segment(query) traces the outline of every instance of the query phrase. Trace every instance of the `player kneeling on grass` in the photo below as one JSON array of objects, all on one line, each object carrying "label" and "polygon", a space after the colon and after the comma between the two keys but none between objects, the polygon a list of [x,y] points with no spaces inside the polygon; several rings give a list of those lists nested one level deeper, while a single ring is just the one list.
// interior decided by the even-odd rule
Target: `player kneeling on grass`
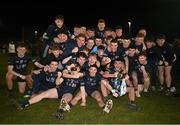
[{"label": "player kneeling on grass", "polygon": [[88,95],[94,98],[97,102],[100,108],[102,108],[104,112],[109,113],[112,108],[113,104],[112,100],[109,99],[106,103],[106,105],[101,94],[98,89],[99,85],[100,82],[102,77],[101,76],[101,75],[97,73],[97,69],[96,65],[91,65],[89,68],[88,72],[86,74],[83,78],[84,78],[83,81],[84,85],[82,86],[81,87],[81,92],[80,90],[72,100],[71,102],[67,104],[66,102],[66,107],[69,107],[70,108],[75,105],[82,99],[81,106],[86,106],[86,98]]},{"label": "player kneeling on grass", "polygon": [[19,91],[20,93],[24,93],[26,88],[27,72],[27,70],[28,64],[31,60],[37,67],[42,68],[42,65],[38,63],[35,59],[31,59],[33,58],[25,52],[27,52],[27,48],[25,44],[26,43],[19,43],[17,46],[17,53],[10,57],[9,61],[8,62],[8,72],[6,74],[6,80],[8,88],[9,94],[8,92],[9,96],[13,96],[13,83],[15,79],[17,80],[19,87]]},{"label": "player kneeling on grass", "polygon": [[129,87],[126,85],[130,84],[129,77],[126,72],[124,68],[124,63],[118,58],[119,59],[115,59],[113,66],[103,73],[104,80],[101,80],[101,89],[103,96],[105,99],[108,98],[108,94],[111,92],[112,93],[114,97],[122,96],[128,93],[129,102],[128,106],[133,109],[139,110],[141,108],[134,103],[135,99],[135,92],[133,87]]}]

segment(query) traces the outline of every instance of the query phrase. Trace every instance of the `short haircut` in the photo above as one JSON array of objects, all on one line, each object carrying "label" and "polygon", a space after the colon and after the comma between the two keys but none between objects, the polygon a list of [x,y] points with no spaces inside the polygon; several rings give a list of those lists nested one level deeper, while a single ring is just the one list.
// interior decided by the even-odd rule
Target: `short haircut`
[{"label": "short haircut", "polygon": [[27,45],[23,42],[19,42],[18,44],[17,42],[17,46],[16,44],[17,48],[19,47],[28,49],[27,48]]},{"label": "short haircut", "polygon": [[96,34],[95,39],[99,39],[103,40],[104,39],[100,36],[97,35]]},{"label": "short haircut", "polygon": [[85,34],[80,33],[77,37],[77,38],[81,37],[86,38]]},{"label": "short haircut", "polygon": [[92,56],[96,57],[97,59],[97,54],[95,53],[91,53],[90,52],[89,57]]},{"label": "short haircut", "polygon": [[101,45],[96,48],[99,50],[105,50],[105,47],[102,45]]},{"label": "short haircut", "polygon": [[136,45],[134,44],[130,44],[129,47],[129,49],[136,49]]},{"label": "short haircut", "polygon": [[105,31],[111,31],[109,32],[114,31],[111,29],[113,28],[107,27],[106,26]]},{"label": "short haircut", "polygon": [[92,67],[93,67],[97,69],[99,68],[94,64],[92,65],[91,66],[90,64],[89,69]]},{"label": "short haircut", "polygon": [[100,19],[99,18],[98,23],[105,23],[105,20],[104,19]]},{"label": "short haircut", "polygon": [[166,36],[163,34],[161,34],[157,36],[157,39],[166,39]]},{"label": "short haircut", "polygon": [[154,42],[155,40],[156,39],[152,36],[148,36],[145,38],[145,42]]},{"label": "short haircut", "polygon": [[49,65],[53,62],[55,62],[59,63],[59,60],[55,58],[53,58],[49,63],[48,61],[48,65]]},{"label": "short haircut", "polygon": [[51,60],[49,64],[51,64],[53,62],[58,62],[56,63],[60,62],[56,59],[52,59],[54,60]]},{"label": "short haircut", "polygon": [[114,39],[111,35],[107,37],[106,40],[113,40]]},{"label": "short haircut", "polygon": [[95,38],[91,37],[87,39],[87,41],[92,40],[94,41],[94,39]]},{"label": "short haircut", "polygon": [[69,34],[70,33],[66,30],[61,30],[57,32],[59,34],[57,35],[62,34],[63,34],[68,36]]},{"label": "short haircut", "polygon": [[74,28],[81,28],[82,26],[78,24],[76,24],[75,23]]},{"label": "short haircut", "polygon": [[122,26],[118,25],[120,26],[117,26],[114,28],[115,30],[119,29],[123,29]]},{"label": "short haircut", "polygon": [[113,39],[109,42],[112,43],[117,43],[118,45],[118,41],[116,39]]},{"label": "short haircut", "polygon": [[124,60],[120,58],[116,58],[114,61],[115,64],[115,60],[116,61],[124,62]]},{"label": "short haircut", "polygon": [[80,52],[77,54],[77,58],[82,57],[86,59],[87,57],[85,53],[84,52]]},{"label": "short haircut", "polygon": [[81,51],[84,52],[85,51],[89,53],[90,51],[90,49],[89,48],[85,48]]},{"label": "short haircut", "polygon": [[136,37],[145,37],[144,34],[140,33],[138,33]]},{"label": "short haircut", "polygon": [[147,54],[145,51],[140,53],[139,52],[138,57],[143,56],[145,56],[146,58]]},{"label": "short haircut", "polygon": [[94,27],[87,27],[87,31],[95,31]]},{"label": "short haircut", "polygon": [[53,51],[58,50],[60,50],[60,48],[58,44],[53,44],[51,47],[52,52]]},{"label": "short haircut", "polygon": [[122,58],[116,58],[116,59],[112,61],[113,66],[114,65],[116,61],[124,63],[124,59]]},{"label": "short haircut", "polygon": [[59,15],[61,14],[57,15],[55,19],[58,19],[63,21],[64,23],[64,19],[63,15]]}]

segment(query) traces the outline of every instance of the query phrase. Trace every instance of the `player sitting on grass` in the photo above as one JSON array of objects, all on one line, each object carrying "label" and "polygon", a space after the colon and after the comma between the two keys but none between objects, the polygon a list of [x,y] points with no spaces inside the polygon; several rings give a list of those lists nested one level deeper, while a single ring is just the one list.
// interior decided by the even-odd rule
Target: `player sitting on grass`
[{"label": "player sitting on grass", "polygon": [[139,106],[136,105],[134,101],[135,101],[135,93],[134,88],[129,86],[126,87],[126,82],[128,86],[129,82],[130,84],[129,77],[125,70],[123,61],[122,61],[119,59],[115,59],[114,63],[112,68],[107,69],[107,70],[103,75],[104,79],[101,82],[101,88],[103,96],[106,100],[108,98],[108,94],[111,92],[115,98],[116,97],[121,96],[126,94],[127,92],[128,94],[129,102],[128,106],[133,109],[139,110]]},{"label": "player sitting on grass", "polygon": [[[102,78],[100,74],[97,73],[97,66],[95,65],[91,65],[89,68],[88,72],[86,74],[83,78],[84,78],[83,81],[84,85],[82,87],[81,85],[81,90],[83,90],[84,91],[79,91],[76,95],[72,100],[70,103],[66,103],[65,101],[61,101],[61,105],[63,105],[62,103],[66,104],[65,105],[64,111],[69,111],[72,106],[75,106],[78,102],[79,101],[82,99],[81,106],[86,106],[86,97],[89,96],[93,97],[97,102],[100,108],[102,108],[103,112],[109,113],[112,108],[113,104],[112,100],[107,100],[106,105],[101,94],[99,90],[98,90],[101,79]],[[62,111],[61,109],[60,111]]]}]

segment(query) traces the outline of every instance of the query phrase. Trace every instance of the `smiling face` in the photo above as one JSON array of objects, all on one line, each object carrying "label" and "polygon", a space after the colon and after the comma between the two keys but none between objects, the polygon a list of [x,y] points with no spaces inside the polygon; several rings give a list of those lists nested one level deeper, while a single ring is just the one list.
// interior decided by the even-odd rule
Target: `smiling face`
[{"label": "smiling face", "polygon": [[91,66],[92,65],[96,63],[97,59],[96,55],[89,55],[88,62]]},{"label": "smiling face", "polygon": [[58,66],[58,62],[56,61],[51,61],[50,65],[49,65],[52,72],[55,72],[57,70]]},{"label": "smiling face", "polygon": [[116,42],[110,42],[110,46],[111,52],[116,52],[118,47],[118,43]]},{"label": "smiling face", "polygon": [[77,38],[77,43],[80,48],[82,46],[85,45],[85,37],[81,37],[81,36]]},{"label": "smiling face", "polygon": [[61,33],[56,36],[59,38],[60,42],[64,42],[68,40],[68,38],[67,34]]},{"label": "smiling face", "polygon": [[94,40],[92,39],[88,39],[87,43],[87,47],[90,49],[92,49],[94,45]]},{"label": "smiling face", "polygon": [[93,66],[92,65],[89,69],[89,75],[91,76],[95,76],[97,72],[97,68]]},{"label": "smiling face", "polygon": [[115,69],[121,69],[123,65],[123,62],[119,61],[120,60],[115,60],[114,65]]}]

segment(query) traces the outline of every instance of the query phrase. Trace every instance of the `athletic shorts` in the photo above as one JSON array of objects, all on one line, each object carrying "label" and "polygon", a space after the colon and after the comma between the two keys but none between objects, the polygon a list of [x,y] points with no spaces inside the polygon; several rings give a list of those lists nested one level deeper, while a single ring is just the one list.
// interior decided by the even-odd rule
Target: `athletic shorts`
[{"label": "athletic shorts", "polygon": [[89,95],[90,95],[90,97],[93,92],[99,90],[96,88],[93,89],[85,89],[85,90],[88,96]]},{"label": "athletic shorts", "polygon": [[73,94],[74,93],[70,90],[64,90],[63,88],[59,87],[57,88],[56,89],[58,94],[58,98],[61,99],[64,94],[67,93]]}]

